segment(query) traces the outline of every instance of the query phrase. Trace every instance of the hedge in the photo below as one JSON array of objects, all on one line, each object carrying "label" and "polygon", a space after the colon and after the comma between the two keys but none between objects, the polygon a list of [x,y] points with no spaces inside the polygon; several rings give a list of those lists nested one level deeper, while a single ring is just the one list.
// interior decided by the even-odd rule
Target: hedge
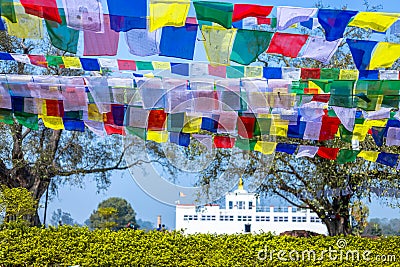
[{"label": "hedge", "polygon": [[[355,237],[327,237],[319,236],[307,238],[284,236],[275,236],[269,233],[256,235],[248,234],[226,235],[215,235],[207,234],[185,235],[178,232],[159,232],[155,231],[147,232],[136,230],[123,230],[119,231],[99,230],[91,231],[87,228],[64,226],[57,228],[28,228],[6,229],[0,231],[0,266],[67,266],[71,265],[90,266],[400,266],[400,237],[391,237],[374,239]],[[316,256],[314,260],[312,250]]]}]

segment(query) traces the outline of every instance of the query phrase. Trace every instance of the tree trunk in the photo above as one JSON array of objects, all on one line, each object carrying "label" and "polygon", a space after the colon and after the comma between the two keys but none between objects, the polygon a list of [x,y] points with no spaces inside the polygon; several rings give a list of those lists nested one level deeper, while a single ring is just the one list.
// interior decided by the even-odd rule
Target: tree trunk
[{"label": "tree trunk", "polygon": [[351,228],[349,222],[349,217],[339,216],[338,216],[334,218],[326,218],[323,220],[328,230],[329,236],[345,235],[345,236],[351,233]]}]

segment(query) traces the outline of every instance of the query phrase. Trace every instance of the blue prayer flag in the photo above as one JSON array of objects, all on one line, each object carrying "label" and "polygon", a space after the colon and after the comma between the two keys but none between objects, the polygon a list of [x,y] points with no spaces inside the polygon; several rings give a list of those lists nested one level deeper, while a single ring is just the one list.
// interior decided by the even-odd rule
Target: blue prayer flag
[{"label": "blue prayer flag", "polygon": [[24,112],[24,97],[20,96],[11,96],[12,104],[12,108],[13,112]]},{"label": "blue prayer flag", "polygon": [[295,153],[296,150],[298,145],[296,144],[292,144],[278,143],[276,147],[276,152],[281,152],[286,153],[291,155]]},{"label": "blue prayer flag", "polygon": [[202,120],[201,128],[202,130],[206,130],[210,132],[216,133],[218,128],[218,119],[213,118],[203,117]]},{"label": "blue prayer flag", "polygon": [[3,52],[0,52],[0,60],[14,60],[14,59],[11,55],[11,54]]},{"label": "blue prayer flag", "polygon": [[126,108],[124,105],[116,105],[116,104],[111,106],[111,110],[114,122],[115,125],[119,126],[123,126],[124,124],[124,119]]},{"label": "blue prayer flag", "polygon": [[170,142],[173,143],[174,143],[180,146],[188,147],[190,143],[190,134],[186,133],[172,132],[169,133]]},{"label": "blue prayer flag", "polygon": [[358,70],[365,70],[367,69],[369,64],[370,64],[372,52],[375,47],[375,46],[379,43],[375,41],[359,40],[347,39],[346,41],[349,46],[355,64]]},{"label": "blue prayer flag", "polygon": [[263,77],[267,79],[282,79],[282,71],[280,67],[264,67],[263,70]]},{"label": "blue prayer flag", "polygon": [[111,29],[117,32],[121,31],[125,32],[132,29],[146,29],[147,4],[147,0],[137,0],[133,1],[131,0],[119,1],[111,0],[107,0],[107,3],[110,16],[110,21]]},{"label": "blue prayer flag", "polygon": [[371,128],[372,136],[377,146],[381,147],[383,144],[383,139],[387,134],[387,129],[389,128],[381,127],[373,127]]},{"label": "blue prayer flag", "polygon": [[362,80],[379,80],[379,70],[359,70],[359,79]]},{"label": "blue prayer flag", "polygon": [[80,58],[80,60],[83,70],[88,71],[100,71],[100,66],[97,59],[89,58]]},{"label": "blue prayer flag", "polygon": [[170,26],[162,28],[162,33],[160,43],[160,56],[174,57],[192,60],[194,52],[198,25],[192,24],[187,24],[182,27],[172,27]]},{"label": "blue prayer flag", "polygon": [[65,130],[71,131],[75,131],[84,132],[85,128],[84,122],[79,120],[63,118],[63,122]]},{"label": "blue prayer flag", "polygon": [[185,76],[189,76],[189,64],[185,63],[171,63],[171,73],[172,73]]},{"label": "blue prayer flag", "polygon": [[380,152],[376,161],[377,162],[391,167],[395,167],[397,163],[399,155],[398,154],[394,154],[390,153]]}]

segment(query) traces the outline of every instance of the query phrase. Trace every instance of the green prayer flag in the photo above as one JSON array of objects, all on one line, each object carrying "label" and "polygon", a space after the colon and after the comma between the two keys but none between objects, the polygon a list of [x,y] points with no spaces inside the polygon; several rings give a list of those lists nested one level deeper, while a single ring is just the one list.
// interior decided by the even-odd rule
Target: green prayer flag
[{"label": "green prayer flag", "polygon": [[323,68],[322,67],[320,75],[320,79],[330,79],[335,80],[339,79],[340,69],[335,68],[331,69]]},{"label": "green prayer flag", "polygon": [[259,55],[263,53],[268,47],[270,43],[273,34],[272,32],[247,30],[238,29],[237,31],[230,58],[231,60],[240,64],[247,65],[255,61]]},{"label": "green prayer flag", "polygon": [[59,67],[60,65],[64,65],[64,63],[61,56],[51,56],[47,55],[46,58],[46,59],[48,66],[54,66]]},{"label": "green prayer flag", "polygon": [[185,113],[172,113],[168,115],[167,120],[167,130],[170,132],[181,132],[185,125]]},{"label": "green prayer flag", "polygon": [[354,89],[355,95],[362,94],[364,94],[368,96],[371,95],[382,95],[383,93],[382,89],[381,82],[380,80],[358,80],[355,86],[355,91]]},{"label": "green prayer flag", "polygon": [[37,114],[33,114],[22,112],[15,112],[14,115],[18,122],[20,124],[30,129],[34,130],[38,130],[38,116]]},{"label": "green prayer flag", "polygon": [[6,124],[13,124],[14,122],[12,114],[12,110],[4,109],[0,109],[0,122],[2,122]]},{"label": "green prayer flag", "polygon": [[226,69],[226,74],[227,78],[243,78],[244,76],[244,66],[227,66]]},{"label": "green prayer flag", "polygon": [[63,118],[67,119],[82,120],[83,118],[83,111],[65,111],[64,114]]},{"label": "green prayer flag", "polygon": [[291,92],[292,93],[300,94],[304,94],[304,89],[307,88],[308,88],[308,81],[292,81]]},{"label": "green prayer flag", "polygon": [[400,81],[396,80],[383,80],[381,84],[381,86],[382,94],[385,96],[398,96],[400,91]]},{"label": "green prayer flag", "polygon": [[146,129],[142,128],[138,128],[129,126],[126,126],[125,129],[127,133],[138,137],[142,139],[142,140],[146,140],[146,136],[147,134]]},{"label": "green prayer flag", "polygon": [[321,88],[321,90],[325,93],[329,93],[331,91],[331,87],[333,80],[323,79],[312,79],[308,80],[311,81],[317,85],[317,86]]},{"label": "green prayer flag", "polygon": [[255,124],[253,135],[255,136],[268,135],[270,134],[271,123],[271,119],[269,118],[257,118]]},{"label": "green prayer flag", "polygon": [[0,0],[0,15],[6,18],[11,22],[13,23],[17,23],[17,21],[15,13],[14,4],[13,0]]},{"label": "green prayer flag", "polygon": [[254,151],[254,148],[258,140],[246,139],[237,138],[235,142],[235,147],[236,147],[242,150],[250,151]]},{"label": "green prayer flag", "polygon": [[399,107],[400,96],[391,96],[385,95],[384,97],[383,95],[382,107],[386,107],[397,108]]},{"label": "green prayer flag", "polygon": [[351,162],[353,162],[356,160],[357,156],[360,152],[359,150],[355,150],[341,149],[339,152],[337,159],[337,163],[339,164],[343,164]]},{"label": "green prayer flag", "polygon": [[329,101],[329,105],[343,107],[352,108],[356,106],[357,101],[358,100],[353,97],[353,93],[354,81],[342,80],[336,80],[332,82],[331,87],[331,96]]},{"label": "green prayer flag", "polygon": [[197,20],[214,22],[226,28],[231,28],[232,24],[232,17],[234,4],[230,3],[219,2],[205,1],[194,1],[193,4],[195,8]]},{"label": "green prayer flag", "polygon": [[137,70],[154,70],[154,68],[152,62],[148,61],[135,61]]},{"label": "green prayer flag", "polygon": [[49,20],[45,20],[46,24],[47,31],[49,35],[52,45],[61,50],[72,53],[76,54],[77,50],[78,43],[79,37],[79,31],[68,27],[66,21],[66,17],[63,9],[59,9],[59,12],[62,22],[61,24]]}]

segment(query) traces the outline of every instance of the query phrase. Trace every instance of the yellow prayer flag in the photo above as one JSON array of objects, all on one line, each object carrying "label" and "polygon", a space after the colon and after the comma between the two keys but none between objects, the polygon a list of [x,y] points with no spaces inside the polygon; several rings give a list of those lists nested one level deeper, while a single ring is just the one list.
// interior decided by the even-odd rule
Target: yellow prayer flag
[{"label": "yellow prayer flag", "polygon": [[149,4],[150,12],[150,23],[149,28],[150,32],[154,31],[165,26],[170,26],[181,27],[185,25],[187,15],[189,11],[190,5],[190,0],[150,0],[150,6]]},{"label": "yellow prayer flag", "polygon": [[96,104],[92,103],[90,104],[88,104],[88,118],[89,120],[103,122],[103,114],[100,113]]},{"label": "yellow prayer flag", "polygon": [[149,78],[154,78],[155,77],[153,73],[151,72],[149,73],[147,73],[143,75],[144,77]]},{"label": "yellow prayer flag", "polygon": [[379,42],[376,47],[371,59],[369,67],[370,71],[371,70],[382,67],[383,68],[391,68],[394,63],[400,56],[400,44],[396,44],[387,42]]},{"label": "yellow prayer flag", "polygon": [[263,68],[260,66],[245,66],[244,75],[245,77],[250,78],[262,78],[263,76]]},{"label": "yellow prayer flag", "polygon": [[58,130],[64,129],[63,120],[61,117],[50,116],[42,115],[40,116],[44,124],[44,126],[51,129]]},{"label": "yellow prayer flag", "polygon": [[32,15],[26,14],[24,9],[21,4],[14,3],[15,12],[17,21],[17,23],[13,23],[6,19],[7,28],[9,35],[15,36],[22,39],[43,39],[43,23],[41,18]]},{"label": "yellow prayer flag", "polygon": [[289,122],[286,120],[273,120],[273,123],[271,124],[270,131],[270,135],[280,136],[285,137],[287,137],[288,128]]},{"label": "yellow prayer flag", "polygon": [[390,13],[376,12],[358,12],[356,16],[354,18],[348,25],[349,26],[353,26],[366,29],[369,29],[380,32],[384,32],[388,30],[391,25],[395,22],[396,22],[399,17],[399,14]]},{"label": "yellow prayer flag", "polygon": [[165,62],[153,61],[152,64],[154,69],[157,70],[171,70],[171,66],[169,62]]},{"label": "yellow prayer flag", "polygon": [[202,117],[189,116],[185,118],[185,124],[182,130],[183,133],[196,133],[200,132],[202,121]]},{"label": "yellow prayer flag", "polygon": [[364,159],[369,161],[376,162],[377,159],[380,152],[370,151],[362,151],[356,156],[359,157],[364,158]]},{"label": "yellow prayer flag", "polygon": [[374,126],[375,127],[385,127],[387,123],[387,119],[375,120],[369,120],[367,119],[364,123],[364,125],[369,127],[370,128]]},{"label": "yellow prayer flag", "polygon": [[153,141],[159,143],[166,143],[168,140],[168,132],[166,131],[153,131],[149,130],[148,132],[147,130],[147,135],[146,139],[150,141]]},{"label": "yellow prayer flag", "polygon": [[308,82],[308,88],[313,89],[318,89],[318,94],[320,94],[324,93],[321,87],[317,85],[317,84],[310,80]]},{"label": "yellow prayer flag", "polygon": [[61,56],[64,63],[65,68],[80,69],[82,68],[80,60],[78,57]]},{"label": "yellow prayer flag", "polygon": [[358,80],[359,75],[359,71],[358,70],[350,69],[340,69],[339,78],[341,80]]},{"label": "yellow prayer flag", "polygon": [[367,134],[370,128],[368,125],[360,124],[356,124],[354,125],[353,136],[352,140],[364,141]]},{"label": "yellow prayer flag", "polygon": [[204,40],[203,42],[205,49],[208,61],[213,65],[229,65],[230,61],[230,56],[233,43],[236,33],[236,29],[234,28],[230,29],[226,29],[220,26],[213,26],[203,25],[201,29],[203,36]]},{"label": "yellow prayer flag", "polygon": [[254,148],[254,151],[257,151],[267,155],[273,154],[276,148],[277,144],[276,142],[258,141],[257,142]]}]

